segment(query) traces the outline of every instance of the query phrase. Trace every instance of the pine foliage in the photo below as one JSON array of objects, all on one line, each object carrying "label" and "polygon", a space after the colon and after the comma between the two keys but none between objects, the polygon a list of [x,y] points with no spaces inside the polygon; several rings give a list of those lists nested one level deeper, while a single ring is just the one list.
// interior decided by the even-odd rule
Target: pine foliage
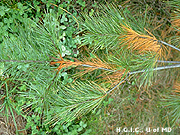
[{"label": "pine foliage", "polygon": [[[47,13],[43,22],[37,23],[30,19],[28,20],[24,20],[24,26],[19,25],[18,29],[19,33],[11,32],[15,35],[12,38],[4,37],[4,41],[0,48],[0,61],[4,63],[5,67],[3,74],[4,74],[4,78],[9,77],[24,83],[28,86],[30,92],[19,92],[20,95],[32,101],[22,106],[23,109],[28,108],[34,109],[38,106],[41,107],[44,114],[45,122],[54,126],[57,122],[68,122],[79,118],[95,109],[99,107],[107,95],[113,91],[119,86],[130,78],[137,78],[137,85],[141,88],[142,86],[147,87],[151,85],[154,80],[154,76],[158,70],[170,68],[180,67],[180,64],[159,67],[163,65],[158,62],[168,59],[167,55],[170,47],[178,51],[179,51],[178,46],[174,46],[162,41],[151,32],[149,30],[149,25],[146,20],[146,18],[136,18],[131,15],[129,10],[120,9],[114,5],[101,5],[99,10],[94,15],[90,15],[87,13],[83,13],[80,22],[81,31],[79,32],[81,36],[81,43],[80,47],[88,46],[92,53],[89,53],[95,57],[84,56],[77,58],[64,57],[63,53],[62,34],[60,31],[63,27],[57,17],[52,15],[51,13]],[[61,80],[61,76],[63,75],[63,71],[68,71],[71,70],[74,75],[74,81],[69,83],[63,83]],[[173,121],[179,118],[179,112],[172,111],[174,117]],[[177,16],[176,16],[172,24],[179,28]],[[178,109],[178,98],[175,97],[176,101],[172,100]]]}]

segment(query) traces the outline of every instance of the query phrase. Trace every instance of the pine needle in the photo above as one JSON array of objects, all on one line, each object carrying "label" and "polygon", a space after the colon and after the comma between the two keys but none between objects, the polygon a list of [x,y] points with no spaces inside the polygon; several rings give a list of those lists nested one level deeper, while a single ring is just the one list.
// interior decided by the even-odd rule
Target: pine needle
[{"label": "pine needle", "polygon": [[52,124],[53,125],[60,121],[63,123],[64,122],[68,122],[73,120],[77,118],[79,118],[88,113],[99,106],[107,94],[106,93],[107,90],[103,88],[95,83],[91,82],[84,83],[76,81],[76,83],[72,84],[71,84],[68,86],[60,85],[59,88],[59,92],[58,94],[54,94],[51,98],[52,105],[51,109],[53,110],[54,114],[52,118],[53,119],[47,119],[47,122]]},{"label": "pine needle", "polygon": [[80,71],[82,72],[78,73],[78,76],[81,76],[89,72],[91,72],[97,69],[100,69],[108,71],[114,72],[109,65],[110,64],[108,64],[104,61],[103,61],[97,57],[95,58],[91,58],[93,59],[89,60],[85,58],[83,59],[85,60],[80,61],[76,59],[75,60],[74,58],[75,62],[68,60],[64,60],[61,56],[60,54],[60,59],[62,59],[56,62],[50,62],[51,65],[58,64],[60,64],[56,70],[58,70],[58,72],[63,68],[65,68],[73,66],[77,67],[78,66],[82,66],[79,68],[83,70],[84,68],[84,71]]},{"label": "pine needle", "polygon": [[83,59],[85,60],[80,61],[76,59],[75,58],[75,62],[68,60],[64,60],[61,56],[60,58],[62,59],[56,62],[53,62],[49,63],[52,65],[56,64],[60,64],[56,70],[58,70],[57,74],[58,73],[59,73],[61,69],[70,67],[74,66],[79,68],[80,70],[80,72],[76,72],[78,73],[74,74],[74,78],[78,78],[81,77],[86,74],[92,72],[97,69],[99,69],[106,72],[102,72],[99,76],[98,74],[97,78],[102,78],[100,79],[106,82],[104,83],[111,83],[111,85],[113,85],[117,84],[122,77],[126,69],[124,69],[116,70],[116,67],[111,65],[106,62],[102,60],[96,56],[96,58],[91,58],[93,59],[89,60],[86,58]]},{"label": "pine needle", "polygon": [[172,21],[172,26],[173,26],[178,29],[177,32],[176,36],[177,35],[180,35],[180,19],[176,19]]},{"label": "pine needle", "polygon": [[180,93],[180,80],[179,82],[175,82],[174,86],[172,87],[175,89],[174,92]]},{"label": "pine needle", "polygon": [[77,60],[75,62],[68,60],[64,60],[62,56],[61,55],[60,53],[60,59],[62,59],[56,62],[50,62],[51,65],[58,64],[60,64],[56,70],[58,70],[57,75],[59,73],[62,68],[66,68],[72,66],[78,66],[82,64],[83,63]]},{"label": "pine needle", "polygon": [[106,83],[110,83],[111,85],[112,86],[113,86],[118,83],[119,83],[119,82],[122,78],[126,70],[127,69],[124,69],[115,71],[111,74],[104,74],[97,76],[100,77],[102,76],[101,80],[102,78],[105,82]]},{"label": "pine needle", "polygon": [[127,45],[128,49],[132,49],[133,51],[137,50],[139,53],[154,52],[159,56],[162,57],[164,54],[162,47],[162,46],[155,37],[154,35],[147,30],[145,28],[146,32],[150,35],[146,35],[140,34],[135,31],[128,26],[126,26],[122,25],[122,27],[126,33],[125,35],[120,36],[120,38],[124,44],[125,45]]}]

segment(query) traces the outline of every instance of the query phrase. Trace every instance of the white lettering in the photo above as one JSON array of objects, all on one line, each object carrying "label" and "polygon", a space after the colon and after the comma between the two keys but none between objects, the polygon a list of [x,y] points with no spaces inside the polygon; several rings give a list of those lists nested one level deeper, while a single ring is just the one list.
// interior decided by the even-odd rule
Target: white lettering
[{"label": "white lettering", "polygon": [[130,129],[130,132],[133,132],[132,126]]},{"label": "white lettering", "polygon": [[117,133],[121,132],[121,128],[119,127],[117,127],[116,130]]},{"label": "white lettering", "polygon": [[123,128],[123,132],[128,132],[128,130],[125,126],[125,128]]},{"label": "white lettering", "polygon": [[169,127],[163,128],[162,126],[161,131],[164,132],[171,132],[173,130]]},{"label": "white lettering", "polygon": [[159,126],[157,129],[157,132],[159,132]]},{"label": "white lettering", "polygon": [[167,129],[167,132],[171,132],[172,130],[169,126]]},{"label": "white lettering", "polygon": [[135,128],[135,132],[139,132],[139,128]]},{"label": "white lettering", "polygon": [[152,130],[150,128],[146,128],[146,132],[150,132]]}]

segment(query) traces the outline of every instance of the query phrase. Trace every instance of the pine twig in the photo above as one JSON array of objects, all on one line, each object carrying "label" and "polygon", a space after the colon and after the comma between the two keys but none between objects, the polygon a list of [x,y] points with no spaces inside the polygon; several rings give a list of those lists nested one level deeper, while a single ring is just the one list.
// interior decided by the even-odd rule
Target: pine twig
[{"label": "pine twig", "polygon": [[[153,71],[158,70],[167,69],[171,68],[175,68],[180,67],[180,64],[173,64],[175,65],[171,65],[160,67],[154,68]],[[133,74],[146,72],[148,70],[141,70],[139,71],[134,71],[129,73],[131,76]]]},{"label": "pine twig", "polygon": [[106,92],[106,94],[108,94],[116,88],[122,83],[126,80],[128,79],[126,78],[128,78],[130,74],[128,73],[125,79],[124,79],[114,86],[113,88]]},{"label": "pine twig", "polygon": [[[171,65],[159,67],[153,69],[153,71],[158,70],[166,69],[180,67],[180,64],[173,64],[175,65]],[[81,66],[89,67],[94,68],[100,69],[112,72],[118,72],[116,70],[112,70],[104,68],[99,67],[99,68],[89,65],[82,64]],[[141,70],[137,71],[129,72],[129,75],[136,74],[134,73],[139,73],[146,72],[146,70]],[[167,62],[172,63],[180,63],[179,61],[160,61],[162,62],[166,62],[169,63]]]},{"label": "pine twig", "polygon": [[158,60],[155,62],[167,63],[180,63],[180,61],[166,61]]},{"label": "pine twig", "polygon": [[[126,78],[121,81],[113,87],[113,88],[106,92],[106,94],[108,94],[116,88],[125,81],[126,81],[129,76],[130,75],[138,73],[146,72],[146,70],[141,70],[139,71],[129,72],[126,77]],[[180,67],[180,64],[173,64],[175,65],[171,65],[160,67],[154,68],[153,71],[155,70],[159,70],[173,68]]]},{"label": "pine twig", "polygon": [[[99,67],[98,69],[100,69],[112,72],[117,72],[115,70],[111,70],[106,68]],[[82,64],[81,66],[93,68],[97,68],[97,67],[85,64]]]},{"label": "pine twig", "polygon": [[160,40],[157,41],[159,42],[170,47],[175,49],[179,51],[180,51],[180,49],[172,45]]},{"label": "pine twig", "polygon": [[49,61],[42,61],[36,60],[38,61],[32,60],[0,60],[0,62],[12,62],[25,63],[47,63]]}]

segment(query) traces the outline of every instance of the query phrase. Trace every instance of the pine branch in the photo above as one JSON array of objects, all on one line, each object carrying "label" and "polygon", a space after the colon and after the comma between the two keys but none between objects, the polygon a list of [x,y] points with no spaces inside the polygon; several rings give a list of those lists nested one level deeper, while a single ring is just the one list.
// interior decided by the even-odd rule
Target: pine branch
[{"label": "pine branch", "polygon": [[12,62],[25,63],[48,63],[48,61],[40,61],[36,60],[38,61],[30,60],[0,60],[0,62]]},{"label": "pine branch", "polygon": [[81,66],[87,67],[100,69],[101,70],[105,70],[111,72],[115,72],[117,71],[105,68],[99,67],[98,68],[94,66],[83,64]]},{"label": "pine branch", "polygon": [[159,42],[170,47],[175,49],[179,51],[180,51],[180,49],[172,45],[160,40],[157,41]]},{"label": "pine branch", "polygon": [[155,62],[166,63],[180,63],[180,61],[166,61],[158,60]]},{"label": "pine branch", "polygon": [[[116,80],[121,78],[118,78],[123,76],[121,75],[125,72],[126,68],[125,70],[118,71],[120,70],[113,70],[112,67],[111,67],[99,60],[99,61],[90,62],[88,61],[74,61],[76,62],[69,61],[65,61],[63,60],[65,59],[61,58],[62,60],[55,62],[51,62],[51,64],[55,64],[58,63],[60,64],[58,68],[56,69],[60,71],[62,68],[67,67],[65,68],[72,66],[78,66],[87,67],[91,69],[88,69],[83,73],[80,74],[81,76],[86,73],[87,73],[96,69],[103,70],[114,73],[112,77],[116,78]],[[143,73],[148,71],[152,71],[165,69],[174,68],[180,67],[180,64],[174,64],[176,65],[171,65],[160,67],[154,68],[148,67],[151,65],[147,66],[146,64],[146,69],[142,70],[135,71],[131,71],[127,74],[130,75],[138,73]],[[158,62],[175,63],[180,63],[180,62],[176,61],[172,62],[174,61],[159,61],[158,59]],[[107,78],[111,79],[110,75],[107,75]],[[105,65],[107,65],[107,68],[105,68]],[[101,66],[102,64],[102,68]],[[150,70],[147,70],[148,69]]]},{"label": "pine branch", "polygon": [[[175,68],[180,67],[180,64],[173,64],[175,65],[171,65],[160,67],[159,67],[152,69],[152,71],[166,69]],[[134,71],[129,73],[131,75],[133,74],[146,72],[149,70],[142,70],[138,71]]]},{"label": "pine branch", "polygon": [[[180,63],[180,61],[169,61],[159,60],[155,60],[155,62],[164,63]],[[147,59],[140,58],[140,59],[145,60]]]},{"label": "pine branch", "polygon": [[[126,77],[126,78],[121,81],[117,84],[111,89],[106,92],[106,94],[109,94],[111,92],[120,85],[124,82],[126,81],[129,76],[130,75],[138,73],[147,72],[146,70],[141,70],[139,71],[129,72]],[[176,65],[172,65],[160,67],[155,68],[152,70],[159,70],[173,68],[180,67],[180,64],[174,64]]]},{"label": "pine branch", "polygon": [[[159,67],[153,69],[153,71],[156,70],[160,70],[164,69],[175,68],[180,67],[180,64],[173,64],[175,65],[171,65]],[[115,70],[112,70],[104,68],[98,67],[98,68],[94,66],[88,65],[86,65],[82,64],[81,66],[89,67],[94,68],[95,68],[108,71],[113,72],[119,72]],[[129,72],[129,75],[139,73],[146,72],[146,70],[141,70],[137,71]],[[161,62],[174,63],[180,63],[179,61],[159,61]]]},{"label": "pine branch", "polygon": [[106,94],[109,94],[110,93],[116,88],[124,82],[126,81],[130,74],[128,73],[126,77],[126,78],[121,81],[111,89],[106,92]]},{"label": "pine branch", "polygon": [[92,82],[85,83],[76,81],[76,83],[70,84],[68,86],[60,85],[58,87],[59,90],[58,93],[51,94],[49,98],[51,99],[50,101],[52,105],[50,109],[54,112],[51,118],[46,121],[54,125],[59,121],[63,122],[67,122],[86,114],[92,110],[98,107],[106,96],[105,91],[106,93],[106,89],[103,88],[96,84]]}]

